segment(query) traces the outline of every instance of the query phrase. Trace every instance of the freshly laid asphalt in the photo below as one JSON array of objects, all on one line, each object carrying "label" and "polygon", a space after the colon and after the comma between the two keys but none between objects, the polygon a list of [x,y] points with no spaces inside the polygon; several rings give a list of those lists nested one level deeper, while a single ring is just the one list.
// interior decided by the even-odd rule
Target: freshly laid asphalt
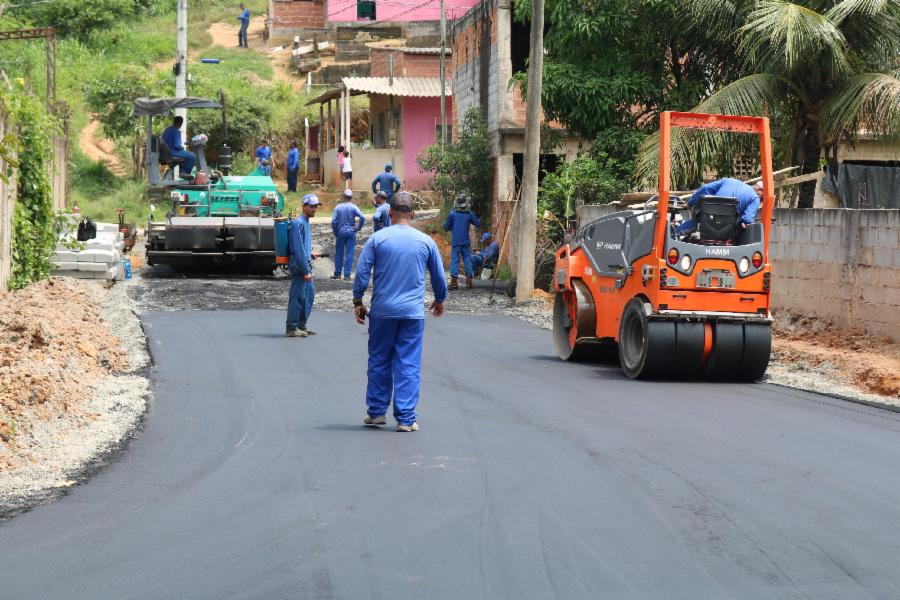
[{"label": "freshly laid asphalt", "polygon": [[511,318],[450,315],[428,319],[418,433],[362,427],[367,332],[346,313],[316,313],[311,324],[320,334],[307,339],[284,339],[282,311],[239,311],[151,313],[143,317],[154,359],[154,396],[143,429],[118,460],[60,500],[18,516],[0,526],[0,598],[210,598],[382,598],[813,599],[900,598],[900,414],[767,385],[636,382],[625,379],[616,366],[564,364],[555,358],[549,333]]}]

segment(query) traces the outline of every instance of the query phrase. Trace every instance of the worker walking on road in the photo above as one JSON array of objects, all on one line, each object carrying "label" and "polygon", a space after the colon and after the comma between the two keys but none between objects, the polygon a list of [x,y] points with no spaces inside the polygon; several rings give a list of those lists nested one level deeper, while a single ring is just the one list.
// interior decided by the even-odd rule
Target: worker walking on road
[{"label": "worker walking on road", "polygon": [[178,157],[186,159],[179,167],[179,174],[181,177],[190,176],[193,170],[196,159],[196,155],[192,152],[185,150],[181,140],[181,133],[180,129],[185,121],[180,115],[173,118],[173,124],[166,128],[162,135],[162,139],[168,148],[172,157]]},{"label": "worker walking on road", "polygon": [[306,326],[312,310],[315,292],[312,270],[312,262],[318,255],[311,252],[311,231],[310,220],[315,214],[320,202],[315,194],[307,194],[303,199],[301,216],[293,220],[289,232],[289,243],[290,253],[289,268],[291,276],[285,335],[289,337],[306,337],[317,333]]},{"label": "worker walking on road", "polygon": [[[421,362],[424,326],[425,270],[429,271],[434,298],[429,310],[437,318],[443,314],[447,288],[439,251],[431,238],[410,226],[414,217],[412,195],[401,191],[392,199],[390,215],[393,225],[373,234],[367,241],[361,254],[353,287],[353,301],[356,320],[362,325],[369,316],[368,363],[368,381],[366,393],[367,413],[363,421],[365,425],[385,425],[387,408],[393,399],[393,415],[397,422],[397,430],[404,432],[418,431],[416,408],[419,399]],[[374,270],[374,283],[370,310],[363,305],[363,298]]]},{"label": "worker walking on road", "polygon": [[374,179],[372,183],[372,192],[377,193],[379,189],[385,193],[389,204],[393,195],[401,189],[401,182],[392,171],[393,168],[391,164],[386,164],[383,172]]},{"label": "worker walking on road", "polygon": [[375,232],[379,231],[385,227],[389,227],[391,225],[390,214],[390,207],[387,201],[387,194],[380,190],[375,196],[374,202],[376,207],[373,217],[373,226]]},{"label": "worker walking on road", "polygon": [[300,160],[299,159],[299,152],[296,141],[291,141],[290,149],[287,154],[286,163],[287,185],[287,192],[297,192],[297,179],[299,171]]},{"label": "worker walking on road", "polygon": [[352,203],[353,193],[351,189],[345,189],[343,193],[343,200],[334,210],[331,223],[336,245],[334,274],[331,279],[340,279],[342,266],[344,279],[350,280],[356,244],[356,234],[365,225],[365,216],[356,205]]},{"label": "worker walking on road", "polygon": [[248,48],[247,33],[250,21],[250,11],[243,3],[239,4],[241,12],[237,18],[240,22],[240,27],[238,35],[239,39],[239,47]]},{"label": "worker walking on road", "polygon": [[477,228],[481,226],[480,220],[471,212],[471,200],[466,194],[459,194],[456,199],[453,210],[449,213],[444,224],[444,231],[451,231],[451,244],[452,244],[449,269],[451,277],[450,290],[458,289],[459,260],[463,260],[467,288],[471,290],[473,271],[471,252],[471,241],[469,235],[469,229],[471,224]]}]

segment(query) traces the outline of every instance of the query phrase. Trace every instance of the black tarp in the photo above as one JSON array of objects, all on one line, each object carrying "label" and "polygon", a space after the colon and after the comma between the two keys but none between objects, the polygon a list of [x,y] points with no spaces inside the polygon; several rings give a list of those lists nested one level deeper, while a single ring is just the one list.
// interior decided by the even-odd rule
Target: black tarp
[{"label": "black tarp", "polygon": [[193,97],[175,98],[163,98],[141,97],[134,100],[133,115],[137,116],[160,115],[165,114],[178,108],[192,109],[199,108],[209,108],[220,109],[223,107],[218,102],[202,98]]},{"label": "black tarp", "polygon": [[837,194],[842,207],[847,208],[880,209],[878,208],[900,209],[900,166],[859,163],[844,162],[839,164],[836,173],[830,169],[822,183],[822,188],[826,191]]}]

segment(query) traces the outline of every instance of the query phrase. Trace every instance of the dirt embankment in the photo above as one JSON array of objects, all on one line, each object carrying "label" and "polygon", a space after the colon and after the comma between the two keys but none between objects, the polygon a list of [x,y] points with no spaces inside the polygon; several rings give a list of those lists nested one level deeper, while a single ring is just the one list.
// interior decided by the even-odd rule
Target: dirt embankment
[{"label": "dirt embankment", "polygon": [[789,376],[802,376],[814,379],[821,379],[826,385],[830,382],[887,398],[900,406],[900,346],[887,339],[869,335],[862,332],[839,329],[828,321],[793,313],[780,313],[776,318],[773,343],[773,363],[777,371],[783,371]]},{"label": "dirt embankment", "polygon": [[119,443],[135,425],[144,411],[148,380],[137,372],[148,364],[142,333],[134,312],[129,309],[122,283],[111,291],[93,281],[52,278],[15,292],[0,294],[0,519],[5,512],[32,503],[35,496],[76,483],[79,469]]},{"label": "dirt embankment", "polygon": [[114,153],[115,145],[111,140],[104,139],[99,137],[99,133],[100,123],[96,121],[91,121],[81,132],[79,136],[79,146],[82,152],[91,160],[104,162],[112,173],[120,177],[126,175],[126,170],[119,159]]}]

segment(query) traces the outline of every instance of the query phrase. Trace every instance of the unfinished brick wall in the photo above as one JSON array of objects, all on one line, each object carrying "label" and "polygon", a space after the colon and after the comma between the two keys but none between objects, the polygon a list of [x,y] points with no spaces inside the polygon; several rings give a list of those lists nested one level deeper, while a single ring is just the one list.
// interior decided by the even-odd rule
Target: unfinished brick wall
[{"label": "unfinished brick wall", "polygon": [[872,334],[888,336],[900,342],[900,210],[806,209],[778,209],[770,250],[773,266],[773,306],[812,314],[830,319],[841,327],[859,327]]},{"label": "unfinished brick wall", "polygon": [[325,28],[326,14],[326,5],[324,0],[274,0],[271,5],[272,9],[271,20],[271,32],[276,35],[295,30],[320,29]]}]

